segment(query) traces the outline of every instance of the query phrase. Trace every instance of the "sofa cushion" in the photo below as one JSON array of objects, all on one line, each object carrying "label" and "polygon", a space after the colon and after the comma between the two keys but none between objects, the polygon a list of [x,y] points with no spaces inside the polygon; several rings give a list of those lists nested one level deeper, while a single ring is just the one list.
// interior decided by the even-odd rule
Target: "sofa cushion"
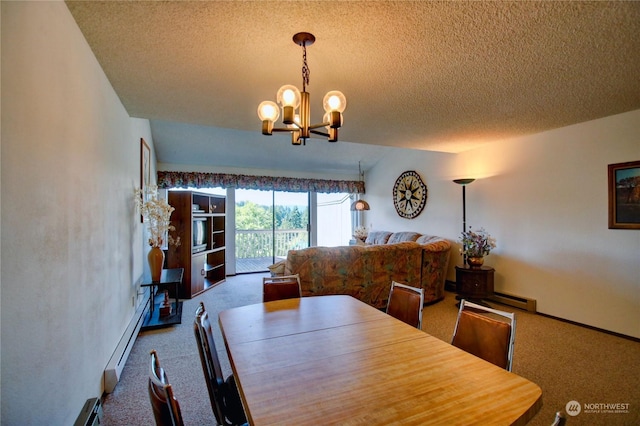
[{"label": "sofa cushion", "polygon": [[386,244],[388,240],[392,233],[387,231],[373,231],[368,233],[368,235],[365,241],[365,244],[371,244],[369,245],[378,244]]},{"label": "sofa cushion", "polygon": [[286,260],[283,260],[269,266],[268,268],[270,271],[272,277],[281,276],[285,275],[285,266]]},{"label": "sofa cushion", "polygon": [[451,247],[451,243],[447,240],[443,238],[435,236],[427,235],[421,235],[416,241],[417,243],[423,245],[426,251],[434,252],[445,251],[449,251]]},{"label": "sofa cushion", "polygon": [[414,242],[422,235],[415,232],[395,232],[388,238],[387,244],[392,244],[402,242]]}]

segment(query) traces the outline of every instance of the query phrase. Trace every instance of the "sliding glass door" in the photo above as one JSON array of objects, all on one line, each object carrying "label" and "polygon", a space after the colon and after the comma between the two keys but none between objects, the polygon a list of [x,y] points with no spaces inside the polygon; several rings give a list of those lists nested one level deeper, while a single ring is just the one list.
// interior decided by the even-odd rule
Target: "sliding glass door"
[{"label": "sliding glass door", "polygon": [[272,264],[285,258],[287,251],[291,249],[309,247],[309,193],[299,193],[237,189],[235,193],[236,249],[236,273],[263,272]]},{"label": "sliding glass door", "polygon": [[317,245],[331,247],[349,245],[349,242],[352,238],[352,212],[350,210],[351,201],[350,194],[340,193],[317,193]]}]

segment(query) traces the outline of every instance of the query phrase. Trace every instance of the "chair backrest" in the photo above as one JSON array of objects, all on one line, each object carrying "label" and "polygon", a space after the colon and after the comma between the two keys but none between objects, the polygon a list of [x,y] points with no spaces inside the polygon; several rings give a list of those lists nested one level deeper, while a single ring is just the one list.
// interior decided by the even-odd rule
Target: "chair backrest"
[{"label": "chair backrest", "polygon": [[155,420],[157,426],[183,426],[183,421],[179,404],[173,394],[172,388],[168,381],[165,371],[160,366],[156,351],[153,349],[150,353],[150,367],[148,389]]},{"label": "chair backrest", "polygon": [[[516,321],[514,313],[502,311],[467,301],[462,298],[451,343],[455,346],[494,364],[511,371],[515,337]],[[494,318],[490,315],[497,316],[501,319]]]},{"label": "chair backrest", "polygon": [[199,305],[196,311],[196,315],[194,323],[194,332],[209,395],[211,405],[218,424],[226,424],[223,409],[223,393],[224,379],[213,336],[212,327],[207,312],[202,301]]},{"label": "chair backrest", "polygon": [[563,413],[563,412],[560,411],[556,413],[554,421],[551,425],[552,426],[565,426],[566,424],[566,418]]},{"label": "chair backrest", "polygon": [[267,302],[277,300],[296,298],[301,298],[301,288],[299,274],[291,275],[273,277],[263,277],[263,302]]},{"label": "chair backrest", "polygon": [[422,323],[422,312],[424,300],[424,289],[413,287],[393,281],[391,285],[386,313],[408,324],[421,329]]}]

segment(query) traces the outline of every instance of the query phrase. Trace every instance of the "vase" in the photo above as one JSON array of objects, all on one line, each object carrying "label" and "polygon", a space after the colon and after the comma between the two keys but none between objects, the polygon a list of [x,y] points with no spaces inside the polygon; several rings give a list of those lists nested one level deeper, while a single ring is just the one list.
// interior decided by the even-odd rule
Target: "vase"
[{"label": "vase", "polygon": [[148,254],[148,262],[150,270],[151,278],[153,282],[159,282],[160,280],[163,267],[164,263],[164,258],[165,256],[163,250],[155,246],[151,248]]},{"label": "vase", "polygon": [[482,257],[467,257],[467,262],[471,268],[480,268],[483,264],[484,262],[484,258]]}]

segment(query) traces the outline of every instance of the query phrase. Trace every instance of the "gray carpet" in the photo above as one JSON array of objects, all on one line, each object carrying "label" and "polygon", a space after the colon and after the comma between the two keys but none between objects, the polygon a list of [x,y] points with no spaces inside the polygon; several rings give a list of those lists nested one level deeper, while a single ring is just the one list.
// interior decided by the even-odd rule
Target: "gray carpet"
[{"label": "gray carpet", "polygon": [[[495,308],[517,312],[517,328],[513,372],[538,384],[543,389],[543,407],[529,425],[550,425],[556,411],[563,410],[569,401],[579,401],[583,411],[575,417],[568,417],[567,425],[640,425],[640,343],[538,315],[492,303]],[[261,284],[263,273],[228,277],[227,281],[193,299],[184,301],[182,325],[141,333],[135,343],[115,391],[104,398],[104,425],[150,425],[154,423],[147,391],[149,350],[156,349],[182,408],[185,425],[211,425],[215,423],[208,397],[192,327],[195,309],[202,300],[217,325],[218,312],[232,307],[261,302]],[[457,313],[455,295],[448,292],[445,300],[425,308],[423,314],[423,330],[445,341],[450,341]],[[231,372],[219,327],[216,327],[217,350],[226,375]],[[606,413],[603,404],[628,404],[627,413]],[[585,412],[589,406],[592,412]]]}]

